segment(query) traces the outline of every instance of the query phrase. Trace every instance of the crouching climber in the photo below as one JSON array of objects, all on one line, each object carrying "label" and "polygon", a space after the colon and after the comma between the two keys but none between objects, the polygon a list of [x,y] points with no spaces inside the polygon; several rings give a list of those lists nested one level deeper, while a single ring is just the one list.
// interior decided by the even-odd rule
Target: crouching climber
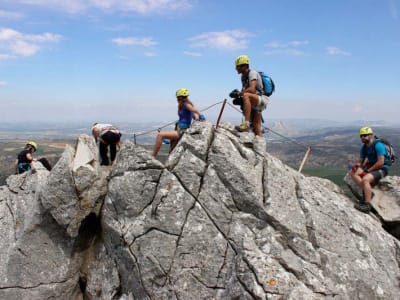
[{"label": "crouching climber", "polygon": [[374,140],[373,132],[370,127],[362,127],[359,132],[361,140],[363,145],[360,150],[360,156],[356,164],[354,164],[349,172],[349,174],[355,183],[363,189],[363,196],[360,203],[355,205],[355,208],[365,213],[369,213],[371,210],[371,202],[373,194],[372,191],[372,186],[376,185],[380,180],[388,174],[390,163],[390,159],[385,146],[380,140]]},{"label": "crouching climber", "polygon": [[181,137],[184,133],[190,126],[193,119],[199,119],[200,121],[204,121],[205,117],[194,105],[189,99],[189,90],[185,88],[181,88],[176,91],[176,96],[178,103],[178,110],[179,120],[174,131],[167,131],[158,133],[155,144],[153,150],[153,156],[156,157],[161,147],[162,143],[164,139],[170,140],[170,151],[172,151]]},{"label": "crouching climber", "polygon": [[31,170],[32,169],[32,165],[31,165],[33,161],[37,161],[41,162],[44,167],[48,170],[50,171],[52,169],[51,165],[46,158],[35,159],[33,156],[33,152],[37,151],[38,147],[36,142],[32,141],[28,141],[25,147],[17,156],[17,158],[15,162],[15,174],[20,174]]},{"label": "crouching climber", "polygon": [[[99,141],[99,149],[101,160],[100,165],[104,165],[107,166],[113,163],[116,157],[117,150],[121,145],[121,137],[122,135],[119,129],[110,124],[104,124],[94,123],[92,126],[92,133],[95,139],[96,143]],[[110,149],[110,158],[109,160],[108,153],[108,146]]]}]

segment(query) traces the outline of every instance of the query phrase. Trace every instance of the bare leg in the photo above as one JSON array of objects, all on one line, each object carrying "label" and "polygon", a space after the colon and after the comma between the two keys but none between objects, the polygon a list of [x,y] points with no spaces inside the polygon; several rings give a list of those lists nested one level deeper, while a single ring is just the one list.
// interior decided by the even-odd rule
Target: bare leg
[{"label": "bare leg", "polygon": [[162,143],[162,139],[166,138],[167,139],[171,140],[171,143],[178,140],[179,138],[177,131],[167,131],[165,132],[161,132],[157,135],[155,144],[153,148],[153,156],[156,157],[161,147]]},{"label": "bare leg", "polygon": [[254,111],[253,116],[254,114],[252,122],[253,124],[253,130],[256,136],[262,136],[261,123],[262,123],[261,118],[261,113],[257,112],[255,112]]},{"label": "bare leg", "polygon": [[354,173],[351,169],[349,173],[349,174],[355,183],[362,188],[363,186],[362,180],[363,182],[363,180],[361,176],[359,175],[364,171],[360,168],[358,168]]},{"label": "bare leg", "polygon": [[251,109],[252,107],[256,107],[258,105],[259,101],[259,97],[257,94],[245,93],[243,95],[243,109],[244,111],[245,121],[249,122],[250,121]]},{"label": "bare leg", "polygon": [[371,185],[374,180],[373,176],[370,174],[366,174],[362,179],[362,185],[364,193],[364,198],[366,203],[370,203],[372,198],[372,189]]}]

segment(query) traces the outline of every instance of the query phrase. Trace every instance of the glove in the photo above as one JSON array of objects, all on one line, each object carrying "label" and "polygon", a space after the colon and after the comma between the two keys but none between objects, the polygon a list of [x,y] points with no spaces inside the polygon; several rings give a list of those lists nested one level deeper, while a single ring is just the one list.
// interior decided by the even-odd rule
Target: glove
[{"label": "glove", "polygon": [[201,121],[205,121],[206,119],[204,115],[202,114],[199,115],[199,120]]}]

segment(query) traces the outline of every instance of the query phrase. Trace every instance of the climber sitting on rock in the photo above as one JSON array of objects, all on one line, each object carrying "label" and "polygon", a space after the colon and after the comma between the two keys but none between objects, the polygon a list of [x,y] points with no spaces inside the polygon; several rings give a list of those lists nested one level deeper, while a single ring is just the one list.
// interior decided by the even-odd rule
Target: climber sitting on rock
[{"label": "climber sitting on rock", "polygon": [[156,141],[152,153],[154,157],[156,157],[161,147],[163,140],[165,139],[169,140],[171,144],[170,151],[172,151],[181,137],[184,133],[190,126],[193,119],[197,119],[201,121],[205,121],[205,116],[194,105],[189,98],[189,90],[185,88],[181,88],[176,91],[176,96],[178,104],[178,110],[179,120],[174,131],[159,132],[156,138]]},{"label": "climber sitting on rock", "polygon": [[388,174],[390,157],[389,157],[385,145],[379,141],[375,141],[371,127],[362,127],[359,133],[363,145],[360,150],[360,156],[356,164],[354,164],[349,172],[349,174],[355,183],[363,189],[363,196],[361,202],[355,205],[355,208],[365,213],[369,213],[371,210],[371,200],[373,195],[372,190],[372,186],[377,184],[380,180]]},{"label": "climber sitting on rock", "polygon": [[28,141],[24,149],[17,156],[17,158],[15,162],[15,174],[20,174],[31,170],[32,168],[31,164],[33,161],[37,161],[41,162],[44,167],[48,170],[50,171],[52,168],[50,164],[46,158],[42,158],[37,160],[33,158],[33,152],[35,152],[36,151],[38,147],[36,142],[32,141]]}]

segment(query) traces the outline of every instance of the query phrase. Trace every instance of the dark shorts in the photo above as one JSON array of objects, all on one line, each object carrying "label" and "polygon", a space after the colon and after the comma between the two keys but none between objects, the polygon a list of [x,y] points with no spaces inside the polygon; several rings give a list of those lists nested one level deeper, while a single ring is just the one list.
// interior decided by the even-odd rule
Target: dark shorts
[{"label": "dark shorts", "polygon": [[122,135],[122,134],[118,132],[108,131],[103,134],[102,133],[101,138],[100,136],[102,142],[107,145],[113,144],[117,144],[119,142]]},{"label": "dark shorts", "polygon": [[387,170],[383,169],[379,169],[381,170],[376,170],[369,173],[373,176],[374,179],[373,184],[374,185],[376,185],[380,180],[380,179],[384,178],[388,174]]},{"label": "dark shorts", "polygon": [[176,123],[175,130],[177,131],[179,138],[180,139],[187,130],[189,127],[187,128],[182,128],[177,124]]}]

